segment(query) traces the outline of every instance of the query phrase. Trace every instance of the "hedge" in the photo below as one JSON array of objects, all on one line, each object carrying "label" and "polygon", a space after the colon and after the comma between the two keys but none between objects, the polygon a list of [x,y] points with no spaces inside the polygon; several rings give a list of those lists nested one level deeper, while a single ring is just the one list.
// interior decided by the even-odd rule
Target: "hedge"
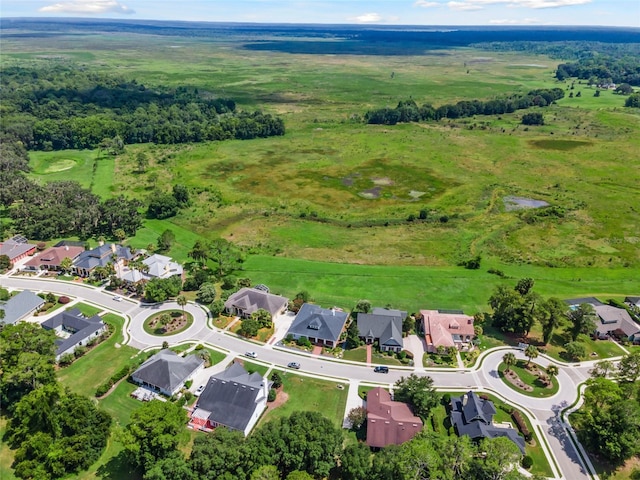
[{"label": "hedge", "polygon": [[524,436],[526,441],[531,441],[532,435],[527,426],[519,411],[514,410],[512,413],[512,417],[516,423],[520,431]]}]

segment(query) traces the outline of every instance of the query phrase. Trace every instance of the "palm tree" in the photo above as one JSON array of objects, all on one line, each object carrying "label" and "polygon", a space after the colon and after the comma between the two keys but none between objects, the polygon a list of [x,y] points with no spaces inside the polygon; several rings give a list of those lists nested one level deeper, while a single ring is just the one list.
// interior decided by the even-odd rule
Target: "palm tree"
[{"label": "palm tree", "polygon": [[531,362],[531,360],[537,358],[539,352],[536,346],[532,345],[528,345],[525,350],[525,357],[526,355],[529,359],[529,360],[527,364],[528,366]]},{"label": "palm tree", "polygon": [[183,319],[185,316],[184,307],[186,306],[187,302],[188,302],[186,297],[183,295],[178,295],[176,299],[176,303],[182,308],[182,313]]},{"label": "palm tree", "polygon": [[505,371],[506,372],[510,372],[512,366],[516,364],[516,358],[514,353],[510,352],[507,352],[503,357],[503,362],[506,366],[507,367]]},{"label": "palm tree", "polygon": [[546,373],[549,379],[549,383],[551,384],[553,380],[554,377],[558,375],[559,371],[559,369],[557,365],[551,364],[549,365],[548,365],[546,369]]},{"label": "palm tree", "polygon": [[60,267],[65,274],[67,274],[71,269],[73,265],[73,263],[72,259],[68,257],[64,257],[61,261],[60,263]]}]

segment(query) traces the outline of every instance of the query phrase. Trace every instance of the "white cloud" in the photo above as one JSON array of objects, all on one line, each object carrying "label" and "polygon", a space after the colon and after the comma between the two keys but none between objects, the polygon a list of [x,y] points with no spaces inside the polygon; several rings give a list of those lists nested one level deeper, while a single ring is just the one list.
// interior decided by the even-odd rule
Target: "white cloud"
[{"label": "white cloud", "polygon": [[60,13],[79,14],[96,15],[108,13],[133,14],[135,11],[115,0],[75,0],[71,1],[61,2],[45,6],[39,9],[40,12],[51,13]]},{"label": "white cloud", "polygon": [[449,1],[447,4],[448,7],[455,10],[461,10],[465,11],[474,10],[479,10],[483,8],[481,5],[478,5],[471,2],[470,2]]},{"label": "white cloud", "polygon": [[416,6],[425,8],[429,8],[441,6],[441,4],[437,2],[433,1],[423,0],[417,0],[414,4],[414,6]]},{"label": "white cloud", "polygon": [[593,0],[465,0],[463,1],[451,1],[446,4],[450,8],[456,10],[476,10],[481,9],[487,6],[498,5],[504,5],[512,8],[517,7],[535,9],[556,8],[588,4]]},{"label": "white cloud", "polygon": [[382,19],[381,15],[377,13],[366,13],[352,18],[349,20],[353,20],[359,23],[363,23],[380,22]]}]

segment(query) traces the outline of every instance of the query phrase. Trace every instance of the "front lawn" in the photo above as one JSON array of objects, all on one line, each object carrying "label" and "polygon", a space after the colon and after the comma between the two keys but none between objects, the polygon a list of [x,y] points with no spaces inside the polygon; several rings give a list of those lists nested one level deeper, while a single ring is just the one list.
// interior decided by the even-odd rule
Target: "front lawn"
[{"label": "front lawn", "polygon": [[224,329],[237,317],[233,317],[221,315],[213,320],[213,324],[216,328],[220,329]]},{"label": "front lawn", "polygon": [[84,303],[78,303],[66,309],[67,310],[78,309],[84,316],[89,318],[94,316],[101,312],[103,309]]},{"label": "front lawn", "polygon": [[92,398],[97,388],[116,372],[126,365],[132,362],[132,357],[139,352],[130,346],[122,345],[116,349],[115,344],[122,341],[122,326],[124,322],[123,318],[114,314],[107,314],[102,320],[113,326],[115,330],[111,337],[94,348],[68,366],[57,370],[57,376],[59,381],[73,392]]},{"label": "front lawn", "polygon": [[352,349],[347,349],[343,351],[343,359],[346,360],[365,363],[367,358],[366,350],[366,346],[362,346]]},{"label": "front lawn", "polygon": [[241,362],[246,370],[250,373],[258,372],[260,375],[264,377],[270,367],[260,364],[251,362],[244,357],[240,357],[235,360]]},{"label": "front lawn", "polygon": [[425,352],[422,359],[424,367],[435,368],[453,368],[457,367],[457,361],[455,357],[447,355],[442,355],[435,353],[431,353]]},{"label": "front lawn", "polygon": [[288,400],[282,405],[266,413],[260,420],[260,424],[279,418],[286,417],[297,411],[316,411],[328,418],[338,427],[342,427],[349,388],[339,389],[336,383],[302,376],[289,372],[278,371],[281,375],[283,383],[283,390],[288,396]]}]

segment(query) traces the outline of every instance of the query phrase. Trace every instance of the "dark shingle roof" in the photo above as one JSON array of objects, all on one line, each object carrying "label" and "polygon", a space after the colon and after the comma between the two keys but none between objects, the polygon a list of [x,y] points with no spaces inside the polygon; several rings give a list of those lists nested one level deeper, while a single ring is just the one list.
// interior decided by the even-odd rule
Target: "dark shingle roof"
[{"label": "dark shingle roof", "polygon": [[82,341],[97,331],[105,326],[101,318],[97,315],[87,319],[81,312],[77,308],[67,311],[61,312],[42,323],[42,327],[48,330],[54,330],[60,327],[69,332],[74,332],[67,338],[56,340],[57,350],[56,355],[60,355],[70,348]]},{"label": "dark shingle roof", "polygon": [[228,369],[216,375],[211,376],[206,387],[198,399],[196,408],[210,412],[209,421],[215,424],[220,424],[239,431],[244,431],[253,416],[257,405],[264,397],[266,380],[257,373],[248,374],[241,364],[234,362]]},{"label": "dark shingle roof", "polygon": [[81,253],[74,262],[74,266],[81,269],[90,270],[99,266],[102,267],[106,266],[110,262],[112,262],[112,258],[114,255],[119,259],[131,260],[134,256],[128,248],[120,245],[114,247],[106,244]]},{"label": "dark shingle roof", "polygon": [[475,394],[475,392],[469,391],[466,395],[452,398],[451,422],[455,427],[459,435],[466,435],[473,439],[480,438],[487,438],[506,437],[515,443],[524,455],[525,450],[525,440],[512,428],[507,428],[495,427],[492,422],[493,416],[496,412],[493,402],[482,399]]},{"label": "dark shingle roof", "polygon": [[565,303],[571,306],[575,305],[588,304],[595,306],[605,305],[594,297],[583,297],[581,298],[568,299],[564,300]]},{"label": "dark shingle roof", "polygon": [[288,334],[310,337],[337,342],[339,338],[348,316],[347,312],[337,311],[334,309],[324,309],[317,305],[305,303],[302,306],[289,329]]},{"label": "dark shingle roof", "polygon": [[269,293],[260,289],[244,287],[229,297],[225,303],[225,308],[229,309],[233,307],[239,308],[250,314],[261,308],[274,315],[280,311],[288,302],[287,298]]},{"label": "dark shingle roof", "polygon": [[204,360],[196,355],[190,355],[184,358],[179,356],[169,349],[164,349],[144,362],[132,375],[132,377],[169,392],[173,392],[199,367],[204,363]]},{"label": "dark shingle roof", "polygon": [[0,302],[0,309],[5,311],[5,315],[2,321],[7,324],[12,324],[20,320],[29,313],[35,310],[44,304],[44,300],[35,294],[28,290],[24,290],[7,301],[6,303]]},{"label": "dark shingle roof", "polygon": [[357,317],[357,323],[360,336],[371,336],[379,339],[381,345],[403,347],[402,332],[402,324],[408,313],[397,310],[390,310],[379,308],[375,308],[371,314],[359,313]]}]

